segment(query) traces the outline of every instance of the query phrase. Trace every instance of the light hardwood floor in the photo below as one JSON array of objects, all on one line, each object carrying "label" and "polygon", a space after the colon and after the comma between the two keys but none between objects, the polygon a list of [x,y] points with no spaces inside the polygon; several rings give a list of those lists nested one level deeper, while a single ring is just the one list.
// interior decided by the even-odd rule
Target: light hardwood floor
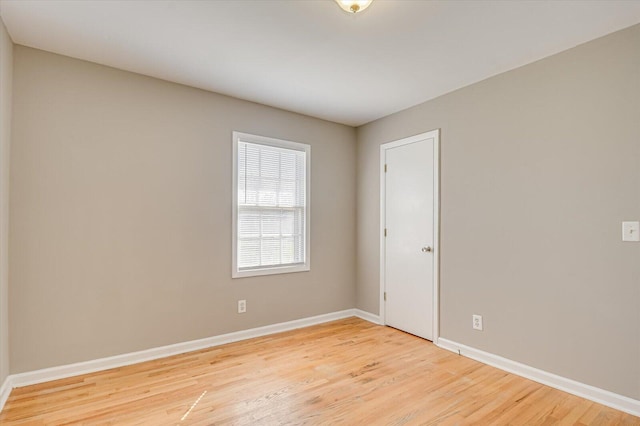
[{"label": "light hardwood floor", "polygon": [[106,425],[207,425],[217,424],[258,425],[412,425],[416,424],[441,425],[640,425],[638,418],[516,376],[441,349],[429,342],[393,329],[351,318],[325,324],[87,375],[16,389],[12,393],[0,417],[1,425],[52,425],[75,424]]}]

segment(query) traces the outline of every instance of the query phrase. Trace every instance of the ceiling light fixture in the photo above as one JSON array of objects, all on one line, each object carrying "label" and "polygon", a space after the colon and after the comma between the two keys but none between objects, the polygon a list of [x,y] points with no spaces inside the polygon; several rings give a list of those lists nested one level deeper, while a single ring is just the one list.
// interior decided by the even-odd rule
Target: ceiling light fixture
[{"label": "ceiling light fixture", "polygon": [[373,0],[335,0],[338,5],[346,12],[355,14],[364,10],[371,4]]}]

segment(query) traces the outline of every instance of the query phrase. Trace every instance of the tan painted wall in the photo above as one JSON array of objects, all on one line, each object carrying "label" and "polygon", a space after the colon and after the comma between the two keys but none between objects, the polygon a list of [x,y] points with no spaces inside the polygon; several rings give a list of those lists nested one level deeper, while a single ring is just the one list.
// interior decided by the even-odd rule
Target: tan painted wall
[{"label": "tan painted wall", "polygon": [[8,278],[9,240],[8,236],[9,226],[9,163],[11,132],[12,93],[13,57],[13,44],[1,19],[0,20],[0,386],[9,374],[9,327]]},{"label": "tan painted wall", "polygon": [[[441,127],[441,337],[640,400],[640,243],[621,243],[621,220],[640,220],[640,26],[636,26],[484,81],[358,128],[358,236],[357,307],[373,313],[378,313],[379,277],[379,171],[379,144]],[[472,331],[471,314],[484,315],[484,332]]]},{"label": "tan painted wall", "polygon": [[[16,45],[15,51],[14,132],[11,158],[11,369],[14,373],[98,358],[346,309],[355,306],[355,132],[353,128]],[[311,144],[311,272],[231,280],[231,154],[233,130]],[[237,299],[247,299],[248,313],[237,315]]]}]

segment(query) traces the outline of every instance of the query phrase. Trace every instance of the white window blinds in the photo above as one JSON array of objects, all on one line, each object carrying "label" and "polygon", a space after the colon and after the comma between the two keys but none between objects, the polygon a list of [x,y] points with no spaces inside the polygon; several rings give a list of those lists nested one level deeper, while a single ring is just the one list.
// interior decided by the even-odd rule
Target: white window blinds
[{"label": "white window blinds", "polygon": [[234,267],[237,272],[303,265],[307,264],[307,158],[308,152],[301,143],[301,148],[292,148],[252,141],[247,141],[240,137],[236,145],[237,198],[235,231],[236,261]]}]

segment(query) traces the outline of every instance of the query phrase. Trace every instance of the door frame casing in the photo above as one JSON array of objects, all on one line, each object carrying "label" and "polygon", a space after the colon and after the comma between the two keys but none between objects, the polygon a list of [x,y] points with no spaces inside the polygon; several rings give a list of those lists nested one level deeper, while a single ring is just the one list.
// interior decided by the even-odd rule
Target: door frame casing
[{"label": "door frame casing", "polygon": [[437,344],[439,336],[439,277],[440,203],[440,128],[430,131],[400,139],[380,145],[380,220],[379,224],[380,246],[380,280],[379,311],[381,324],[386,325],[386,313],[384,295],[386,290],[385,275],[385,264],[386,242],[384,233],[386,224],[385,210],[386,204],[386,185],[385,174],[386,150],[428,139],[434,139],[433,174],[433,279],[433,343]]}]

